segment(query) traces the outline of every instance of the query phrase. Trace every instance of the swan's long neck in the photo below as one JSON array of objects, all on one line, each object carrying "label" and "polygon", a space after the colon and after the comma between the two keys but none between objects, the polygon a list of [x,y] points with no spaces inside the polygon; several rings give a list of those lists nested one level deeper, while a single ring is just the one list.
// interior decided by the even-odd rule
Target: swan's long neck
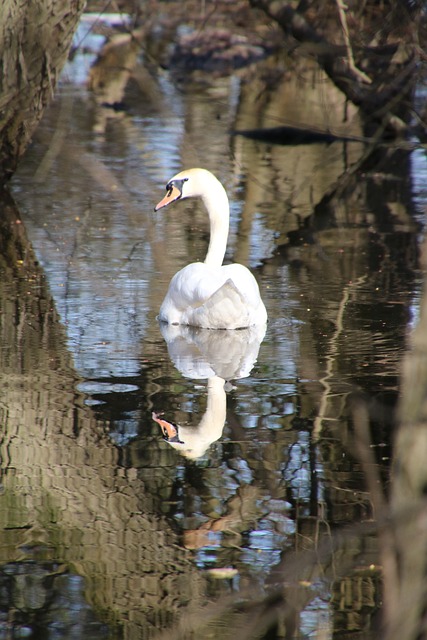
[{"label": "swan's long neck", "polygon": [[215,186],[202,196],[203,201],[208,211],[210,223],[210,241],[207,254],[204,263],[213,267],[218,267],[222,265],[226,250],[229,228],[229,204],[227,195],[223,187],[220,182],[216,180]]},{"label": "swan's long neck", "polygon": [[208,439],[215,437],[215,440],[221,436],[226,417],[226,401],[225,380],[217,376],[213,376],[207,380],[207,403],[206,410],[198,426],[198,430],[202,431],[206,429]]}]

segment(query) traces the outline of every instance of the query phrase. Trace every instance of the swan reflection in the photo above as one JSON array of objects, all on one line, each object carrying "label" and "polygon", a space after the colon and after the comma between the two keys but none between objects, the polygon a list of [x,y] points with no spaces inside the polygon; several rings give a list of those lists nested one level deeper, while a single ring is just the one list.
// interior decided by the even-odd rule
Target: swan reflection
[{"label": "swan reflection", "polygon": [[162,335],[166,342],[170,358],[178,370],[187,378],[202,379],[218,376],[228,381],[249,376],[258,356],[259,349],[266,332],[266,324],[237,330],[216,330],[161,323],[160,327]]},{"label": "swan reflection", "polygon": [[180,426],[163,418],[163,413],[153,412],[152,417],[158,423],[167,442],[185,456],[192,459],[200,458],[212,443],[221,437],[226,417],[226,395],[227,383],[232,380],[247,377],[255,364],[261,343],[265,335],[266,325],[231,331],[224,330],[220,331],[182,326],[169,325],[161,323],[160,328],[167,345],[170,357],[177,369],[186,377],[196,379],[207,379],[207,405],[206,410],[199,424],[195,426]]}]

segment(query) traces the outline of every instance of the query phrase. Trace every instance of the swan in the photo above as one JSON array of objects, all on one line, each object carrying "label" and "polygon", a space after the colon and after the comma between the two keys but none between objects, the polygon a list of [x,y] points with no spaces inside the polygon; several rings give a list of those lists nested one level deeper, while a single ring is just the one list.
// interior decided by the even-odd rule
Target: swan
[{"label": "swan", "polygon": [[177,173],[166,185],[166,194],[155,208],[156,212],[162,208],[178,200],[190,197],[200,197],[208,212],[210,223],[210,242],[205,260],[188,265],[174,275],[170,283],[168,291],[160,309],[159,320],[170,324],[191,326],[212,329],[240,329],[265,324],[267,320],[267,312],[260,295],[258,285],[254,277],[246,267],[240,264],[223,265],[229,230],[229,202],[224,188],[218,179],[206,169],[194,168]]}]

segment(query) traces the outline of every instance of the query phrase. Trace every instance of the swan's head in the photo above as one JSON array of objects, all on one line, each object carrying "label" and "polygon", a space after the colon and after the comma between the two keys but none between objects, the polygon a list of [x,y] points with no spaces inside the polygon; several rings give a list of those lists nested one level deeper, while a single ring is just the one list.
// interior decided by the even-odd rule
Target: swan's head
[{"label": "swan's head", "polygon": [[204,197],[209,189],[213,187],[215,183],[223,189],[216,177],[207,170],[199,168],[193,168],[181,172],[175,175],[166,185],[166,194],[162,200],[155,206],[154,212],[178,200],[190,197]]},{"label": "swan's head", "polygon": [[[170,445],[177,450],[184,456],[190,459],[196,459],[202,456],[210,445],[217,437],[212,440],[206,441],[194,427],[185,428],[161,418],[162,414],[158,413],[152,412],[152,417],[154,421],[158,423],[161,428],[164,440]],[[183,434],[183,440],[180,439],[181,431]]]}]

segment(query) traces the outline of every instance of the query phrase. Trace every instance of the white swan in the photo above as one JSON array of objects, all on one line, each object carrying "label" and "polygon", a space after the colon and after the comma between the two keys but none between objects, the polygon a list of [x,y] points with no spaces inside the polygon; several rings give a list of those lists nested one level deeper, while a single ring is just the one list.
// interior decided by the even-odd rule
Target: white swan
[{"label": "white swan", "polygon": [[160,309],[159,320],[172,324],[186,325],[212,329],[238,329],[267,323],[267,313],[260,296],[258,285],[254,277],[247,268],[239,264],[222,265],[226,249],[229,226],[229,202],[224,188],[214,175],[205,169],[195,168],[178,173],[166,184],[166,196],[155,206],[155,212],[179,199],[190,197],[201,197],[208,211],[210,222],[210,242],[205,261],[189,264],[172,277],[169,289]]}]

